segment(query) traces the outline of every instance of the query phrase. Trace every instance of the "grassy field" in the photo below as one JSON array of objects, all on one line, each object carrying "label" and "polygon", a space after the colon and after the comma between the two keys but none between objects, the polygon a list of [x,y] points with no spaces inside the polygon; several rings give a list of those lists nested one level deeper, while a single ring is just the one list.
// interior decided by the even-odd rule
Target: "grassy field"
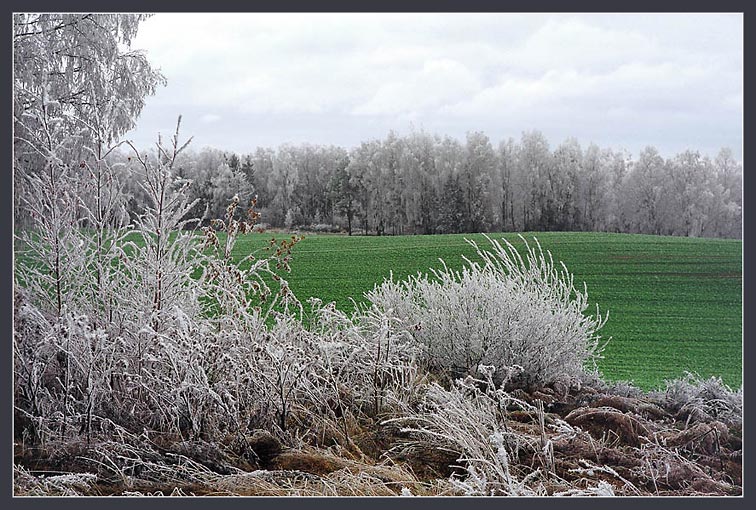
[{"label": "grassy field", "polygon": [[[595,233],[526,233],[528,239],[535,235],[556,260],[562,260],[573,273],[578,284],[587,283],[589,297],[610,315],[602,334],[612,337],[599,367],[608,380],[627,380],[648,389],[690,371],[706,376],[717,375],[728,385],[739,388],[742,380],[742,268],[741,241]],[[303,302],[311,296],[335,302],[340,309],[351,309],[350,297],[362,302],[364,293],[393,272],[395,279],[440,266],[439,257],[455,268],[462,263],[461,255],[474,256],[474,250],[464,241],[467,236],[486,246],[482,235],[460,235],[377,237],[353,237],[322,235],[309,235],[295,247],[291,273],[287,277],[293,291]],[[234,252],[240,255],[264,246],[274,234],[257,234],[240,237]],[[506,238],[518,245],[519,240],[515,234],[505,234]]]}]

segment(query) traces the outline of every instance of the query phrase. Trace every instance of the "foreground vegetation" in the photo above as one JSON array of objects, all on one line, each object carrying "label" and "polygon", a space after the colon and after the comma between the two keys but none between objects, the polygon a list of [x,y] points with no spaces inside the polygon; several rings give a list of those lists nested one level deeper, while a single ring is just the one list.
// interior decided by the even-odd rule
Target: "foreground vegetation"
[{"label": "foreground vegetation", "polygon": [[[629,387],[595,384],[579,388],[545,387],[533,392],[495,390],[483,380],[461,380],[450,388],[427,382],[416,385],[416,403],[387,398],[384,412],[371,418],[346,415],[342,424],[326,416],[309,416],[307,433],[295,439],[259,429],[215,441],[152,431],[139,434],[118,428],[113,440],[53,442],[32,449],[16,443],[14,494],[25,496],[166,496],[459,496],[482,495],[557,496],[734,496],[742,494],[742,394],[732,392],[715,379],[704,380],[688,377],[667,386],[664,391],[643,395]],[[302,407],[295,414],[297,420],[304,418]],[[357,397],[356,391],[342,396]]]},{"label": "foreground vegetation", "polygon": [[[528,239],[535,237],[573,272],[578,283],[586,282],[591,301],[610,313],[609,319],[602,330],[603,336],[612,338],[598,363],[604,377],[613,381],[630,381],[644,389],[661,388],[665,381],[681,377],[687,370],[706,377],[717,376],[732,387],[739,387],[742,381],[742,241],[599,233],[572,233],[542,232],[525,234]],[[470,234],[426,236],[355,237],[308,234],[296,247],[287,279],[294,294],[304,303],[312,297],[336,304],[337,308],[349,312],[354,308],[353,302],[366,303],[365,294],[391,274],[398,279],[434,268],[441,269],[441,258],[451,267],[460,268],[464,257],[474,257],[475,251],[464,239],[486,242],[482,235]],[[275,234],[249,234],[239,238],[233,253],[237,258],[266,246]],[[515,233],[493,234],[494,239],[507,239],[522,250],[523,244]]]},{"label": "foreground vegetation", "polygon": [[[547,496],[738,495],[742,493],[742,393],[729,388],[719,379],[686,378],[668,382],[662,390],[645,394],[634,386],[606,384],[594,369],[603,344],[600,334],[605,318],[589,310],[590,301],[569,272],[535,243],[517,248],[509,242],[468,245],[475,253],[461,269],[440,267],[429,276],[387,281],[373,289],[350,315],[313,300],[306,325],[284,305],[270,315],[246,303],[248,291],[271,295],[258,273],[273,261],[286,267],[292,243],[274,244],[276,253],[265,259],[232,260],[231,253],[248,227],[229,216],[204,233],[205,251],[187,249],[193,236],[175,235],[168,241],[145,231],[125,259],[150,274],[143,256],[166,242],[165,259],[151,259],[156,268],[178,268],[179,273],[157,273],[182,279],[177,288],[162,287],[158,297],[152,280],[131,282],[154,298],[172,299],[176,306],[155,306],[137,331],[129,321],[121,323],[118,337],[85,316],[66,313],[57,322],[19,291],[16,301],[16,427],[14,489],[16,495],[511,495]],[[267,275],[281,284],[273,300],[296,305],[289,288],[274,272]],[[206,303],[198,309],[188,306],[203,295]],[[175,292],[188,286],[202,293]],[[199,276],[186,273],[191,261]]]}]

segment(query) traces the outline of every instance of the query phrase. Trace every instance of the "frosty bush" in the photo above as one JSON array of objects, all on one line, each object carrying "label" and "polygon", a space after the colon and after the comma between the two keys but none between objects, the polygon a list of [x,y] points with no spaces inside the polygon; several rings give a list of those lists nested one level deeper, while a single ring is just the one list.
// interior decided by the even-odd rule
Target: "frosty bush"
[{"label": "frosty bush", "polygon": [[372,306],[395,315],[411,333],[414,340],[423,350],[423,359],[431,369],[439,370],[453,377],[474,373],[479,364],[492,365],[502,374],[512,367],[522,368],[521,376],[513,382],[529,386],[579,378],[588,370],[595,369],[595,361],[601,350],[599,330],[607,320],[596,311],[596,316],[585,314],[588,304],[587,290],[575,288],[572,275],[562,263],[557,267],[549,251],[544,252],[538,242],[532,248],[522,236],[526,251],[524,259],[512,244],[489,239],[492,251],[481,250],[473,241],[468,241],[476,250],[482,262],[474,262],[465,258],[466,265],[458,272],[444,265],[441,271],[431,270],[433,278],[420,274],[399,283],[390,278],[366,295]]},{"label": "frosty bush", "polygon": [[[36,230],[25,237],[25,260],[16,290],[16,317],[14,334],[16,415],[19,432],[42,444],[54,438],[65,441],[84,434],[88,440],[114,425],[138,432],[145,428],[176,434],[186,438],[215,438],[230,430],[247,429],[241,418],[258,411],[259,384],[233,393],[242,384],[235,368],[247,369],[248,362],[266,364],[249,353],[263,336],[266,317],[276,304],[296,302],[283,279],[273,273],[270,264],[285,270],[295,238],[275,244],[276,252],[255,260],[251,254],[238,263],[229,256],[238,233],[252,230],[251,224],[231,218],[239,200],[233,200],[225,220],[218,220],[201,234],[190,229],[200,222],[188,216],[196,202],[188,199],[186,191],[190,183],[176,175],[173,164],[186,145],[178,142],[180,118],[174,135],[167,146],[159,138],[156,154],[141,154],[132,146],[137,178],[144,192],[144,210],[129,227],[103,222],[93,234],[83,231],[68,200],[43,200],[59,181],[50,178],[50,185],[38,184],[38,202],[54,214],[34,214]],[[208,239],[218,239],[214,231],[225,230],[225,244],[208,251]],[[248,301],[253,295],[269,297],[267,308],[252,307]],[[275,293],[259,275],[271,274],[279,289]],[[48,215],[61,220],[54,224],[45,219]],[[89,216],[100,217],[104,208]]]},{"label": "frosty bush", "polygon": [[322,361],[320,377],[324,386],[333,388],[336,394],[347,397],[347,403],[355,413],[378,415],[384,410],[385,395],[390,392],[398,392],[406,398],[411,398],[418,380],[418,374],[416,362],[417,350],[399,321],[394,317],[374,309],[359,311],[351,317],[336,309],[333,303],[324,305],[318,300],[310,300],[313,307],[311,331],[319,337],[318,348]]},{"label": "frosty bush", "polygon": [[736,391],[729,388],[719,377],[702,378],[694,374],[686,373],[684,377],[667,382],[666,387],[663,391],[657,392],[654,396],[680,415],[684,415],[689,423],[708,422],[718,420],[729,425],[742,425],[743,398],[742,387]]}]

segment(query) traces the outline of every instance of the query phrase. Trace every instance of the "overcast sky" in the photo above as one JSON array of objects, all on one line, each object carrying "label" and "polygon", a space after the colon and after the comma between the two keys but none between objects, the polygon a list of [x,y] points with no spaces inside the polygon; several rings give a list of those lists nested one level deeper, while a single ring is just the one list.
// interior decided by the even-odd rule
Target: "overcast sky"
[{"label": "overcast sky", "polygon": [[142,147],[152,143],[158,132],[172,133],[177,115],[183,114],[183,135],[194,136],[193,148],[208,146],[247,154],[259,146],[276,147],[284,143],[334,144],[349,148],[369,139],[384,137],[391,129],[402,135],[414,129],[463,139],[469,130],[483,130],[495,145],[504,138],[519,138],[524,130],[541,130],[554,147],[572,135],[585,146],[591,142],[636,154],[647,145],[654,145],[667,157],[691,147],[714,156],[722,146],[730,146],[738,160],[742,155],[743,63],[743,27],[741,14],[366,14],[160,13],[143,22],[132,47],[145,50],[151,63],[165,74],[168,84],[148,99],[135,130],[126,135]]}]

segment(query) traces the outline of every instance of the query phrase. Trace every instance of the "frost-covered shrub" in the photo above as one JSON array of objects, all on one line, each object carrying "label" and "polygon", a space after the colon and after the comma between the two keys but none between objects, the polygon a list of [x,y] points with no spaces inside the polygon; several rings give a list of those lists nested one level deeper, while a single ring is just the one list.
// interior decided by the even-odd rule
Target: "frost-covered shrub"
[{"label": "frost-covered shrub", "polygon": [[[24,272],[17,291],[14,344],[17,433],[43,443],[53,437],[62,440],[111,430],[114,425],[139,434],[145,428],[192,438],[216,439],[230,430],[247,430],[242,418],[254,414],[268,416],[259,370],[250,369],[270,362],[255,357],[252,349],[264,339],[266,317],[275,304],[296,302],[279,276],[277,294],[260,277],[260,273],[272,274],[269,263],[285,269],[295,238],[272,246],[275,251],[256,259],[251,255],[236,263],[229,254],[238,233],[252,230],[252,224],[231,219],[239,200],[231,201],[225,220],[218,220],[201,235],[188,228],[198,222],[187,217],[194,204],[185,195],[189,183],[177,176],[172,167],[185,146],[178,143],[178,128],[168,147],[158,142],[156,155],[133,152],[145,198],[144,210],[130,228],[108,231],[109,239],[117,239],[117,247],[104,254],[99,250],[83,249],[79,254],[101,283],[105,274],[96,270],[108,267],[107,286],[80,285],[75,292],[60,286],[72,299],[50,299],[49,285],[36,279],[37,272]],[[224,244],[208,251],[207,240],[216,238],[216,230],[225,230]],[[63,233],[84,238],[71,220],[61,227]],[[251,294],[267,298],[267,307],[252,307],[248,300]],[[30,264],[45,264],[32,258]]]},{"label": "frost-covered shrub", "polygon": [[324,433],[340,444],[349,445],[351,425],[361,419],[389,411],[390,405],[385,401],[388,393],[400,393],[408,399],[418,381],[418,371],[415,362],[416,349],[407,342],[406,334],[393,318],[374,312],[349,317],[331,304],[325,305],[314,299],[308,325],[292,314],[275,314],[275,321],[264,328],[256,335],[242,334],[239,341],[226,342],[215,351],[219,353],[211,372],[220,375],[212,390],[222,398],[224,411],[245,429],[265,428],[286,439],[298,434],[301,440],[319,442]]},{"label": "frost-covered shrub", "polygon": [[313,306],[311,331],[318,336],[318,349],[322,362],[320,375],[323,384],[333,386],[355,412],[377,415],[384,410],[384,396],[389,392],[399,392],[409,399],[412,394],[418,380],[418,368],[416,364],[418,350],[402,326],[401,322],[394,317],[375,308],[359,311],[350,317],[335,308],[333,303],[324,305],[318,300],[310,300]]},{"label": "frost-covered shrub", "polygon": [[491,240],[491,251],[481,250],[473,241],[468,241],[477,251],[480,263],[465,258],[466,264],[459,272],[444,265],[442,270],[432,270],[432,276],[418,275],[400,282],[389,279],[366,295],[372,306],[400,319],[422,351],[425,363],[432,369],[444,371],[454,377],[472,373],[479,364],[494,365],[500,374],[508,367],[520,367],[522,371],[518,384],[535,385],[583,376],[586,369],[592,369],[601,349],[599,331],[606,319],[597,312],[595,316],[584,313],[588,307],[587,290],[575,288],[572,275],[563,264],[557,267],[548,251],[544,252],[536,240],[536,247],[531,247],[524,238],[526,251],[523,258],[511,243]]},{"label": "frost-covered shrub", "polygon": [[55,322],[47,322],[35,307],[27,302],[18,307],[17,329],[14,337],[16,410],[21,422],[27,421],[26,434],[33,434],[35,439],[43,443],[54,436],[64,438],[70,433],[77,433],[89,438],[94,428],[101,424],[96,418],[104,415],[104,407],[113,401],[113,377],[124,369],[124,345],[118,338],[110,339],[104,330],[91,326],[87,316],[67,312]]},{"label": "frost-covered shrub", "polygon": [[[260,257],[259,250],[248,253],[239,260],[234,260],[232,252],[239,235],[252,232],[260,215],[255,209],[257,198],[251,200],[243,221],[234,218],[240,204],[238,194],[228,204],[224,219],[213,219],[208,226],[202,228],[205,240],[204,246],[212,251],[212,255],[201,258],[205,266],[202,294],[206,318],[214,318],[220,329],[240,329],[246,331],[258,329],[266,319],[263,308],[269,313],[277,303],[285,312],[291,305],[301,310],[301,306],[289,289],[287,282],[271,269],[273,262],[278,270],[289,272],[292,248],[303,238],[295,236],[278,242],[274,239],[266,249],[267,253]],[[278,283],[278,291],[274,292],[264,276]],[[221,243],[218,232],[225,232],[225,238]],[[268,304],[266,306],[252,306],[256,301],[258,305]],[[269,253],[271,248],[275,248],[274,254]]]},{"label": "frost-covered shrub", "polygon": [[667,382],[664,390],[652,394],[656,399],[661,400],[664,405],[677,413],[685,416],[689,422],[709,422],[716,419],[729,425],[738,425],[742,424],[743,406],[743,398],[742,387],[737,390],[733,390],[729,387],[718,377],[702,378],[694,374],[686,373],[684,377]]}]

